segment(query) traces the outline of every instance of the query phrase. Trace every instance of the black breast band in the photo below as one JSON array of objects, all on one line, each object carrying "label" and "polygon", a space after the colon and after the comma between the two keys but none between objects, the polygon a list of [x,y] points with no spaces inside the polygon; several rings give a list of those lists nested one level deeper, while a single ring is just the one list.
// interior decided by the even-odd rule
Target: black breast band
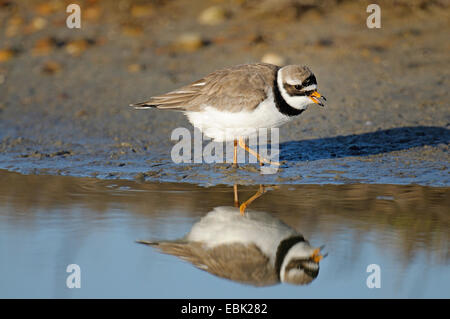
[{"label": "black breast band", "polygon": [[273,89],[275,104],[278,110],[283,114],[289,116],[296,116],[301,114],[304,110],[305,109],[297,109],[292,107],[286,102],[282,96],[277,83],[278,73],[273,84]]},{"label": "black breast band", "polygon": [[277,276],[280,281],[281,270],[282,264],[287,254],[291,247],[300,242],[304,242],[306,240],[302,237],[304,236],[295,236],[287,238],[280,242],[277,249],[275,263],[275,268],[277,275]]}]

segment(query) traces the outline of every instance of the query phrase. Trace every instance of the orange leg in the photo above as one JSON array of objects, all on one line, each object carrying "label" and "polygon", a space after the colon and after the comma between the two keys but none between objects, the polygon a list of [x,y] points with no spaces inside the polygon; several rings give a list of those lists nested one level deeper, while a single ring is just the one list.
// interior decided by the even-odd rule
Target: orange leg
[{"label": "orange leg", "polygon": [[277,165],[279,166],[280,164],[279,162],[271,161],[261,156],[256,152],[248,147],[245,143],[245,142],[244,138],[240,137],[239,140],[239,146],[244,149],[249,153],[256,157],[261,165],[263,164],[263,162],[265,163]]},{"label": "orange leg", "polygon": [[237,184],[234,184],[234,205],[235,207],[239,207],[238,193]]},{"label": "orange leg", "polygon": [[242,204],[240,206],[240,212],[241,216],[243,216],[248,205],[249,205],[255,200],[261,196],[266,192],[266,190],[265,186],[261,185],[260,184],[259,189],[255,194]]},{"label": "orange leg", "polygon": [[238,166],[237,161],[237,148],[238,142],[235,138],[234,143],[234,150],[233,163],[232,167],[235,168],[239,167]]}]

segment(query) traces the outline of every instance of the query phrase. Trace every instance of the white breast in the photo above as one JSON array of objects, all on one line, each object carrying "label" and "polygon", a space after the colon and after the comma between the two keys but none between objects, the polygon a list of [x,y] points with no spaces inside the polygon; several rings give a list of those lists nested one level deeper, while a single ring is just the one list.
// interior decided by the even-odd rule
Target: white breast
[{"label": "white breast", "polygon": [[218,142],[227,141],[232,141],[240,137],[248,137],[257,134],[259,128],[271,128],[278,127],[291,120],[291,118],[279,112],[274,102],[273,94],[269,94],[268,98],[262,102],[252,111],[230,112],[220,111],[212,107],[206,106],[204,110],[200,112],[185,112],[189,120],[194,126],[198,128],[207,136]]},{"label": "white breast", "polygon": [[187,240],[205,243],[210,248],[220,245],[237,243],[246,244],[254,244],[261,249],[262,252],[274,259],[275,259],[277,247],[282,240],[297,233],[296,231],[271,215],[267,213],[258,211],[247,210],[245,216],[241,216],[238,208],[230,207],[218,207],[209,213],[193,226],[186,238]]}]

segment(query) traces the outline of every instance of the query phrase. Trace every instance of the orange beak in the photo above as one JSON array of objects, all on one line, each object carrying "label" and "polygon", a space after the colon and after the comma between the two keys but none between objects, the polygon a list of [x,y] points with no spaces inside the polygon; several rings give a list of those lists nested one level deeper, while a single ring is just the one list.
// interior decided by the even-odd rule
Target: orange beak
[{"label": "orange beak", "polygon": [[320,253],[320,249],[318,248],[319,249],[315,249],[311,257],[314,262],[319,263],[323,258],[322,254],[321,256]]},{"label": "orange beak", "polygon": [[313,102],[321,106],[324,106],[324,104],[326,100],[327,99],[316,91],[314,91],[309,97]]}]

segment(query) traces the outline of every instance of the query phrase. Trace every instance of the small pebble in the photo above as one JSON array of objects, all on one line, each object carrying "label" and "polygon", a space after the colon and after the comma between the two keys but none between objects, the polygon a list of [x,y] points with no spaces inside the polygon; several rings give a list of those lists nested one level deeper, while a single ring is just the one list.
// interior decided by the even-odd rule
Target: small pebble
[{"label": "small pebble", "polygon": [[14,51],[10,49],[0,49],[0,63],[3,62],[5,62],[11,59],[14,55]]},{"label": "small pebble", "polygon": [[47,20],[41,17],[35,17],[31,22],[30,27],[32,31],[37,31],[43,29],[47,24]]},{"label": "small pebble", "polygon": [[198,20],[200,24],[209,25],[217,25],[225,21],[227,17],[227,12],[222,8],[218,6],[213,6],[204,10],[200,15]]},{"label": "small pebble", "polygon": [[131,15],[136,18],[148,17],[152,15],[154,13],[154,9],[152,5],[148,4],[142,4],[136,5],[138,4],[131,6]]},{"label": "small pebble", "polygon": [[266,63],[282,66],[285,64],[285,59],[281,56],[275,53],[267,53],[262,57],[261,62]]},{"label": "small pebble", "polygon": [[51,61],[47,61],[42,68],[42,72],[46,73],[51,75],[56,73],[60,71],[62,68],[61,64],[57,62]]},{"label": "small pebble", "polygon": [[143,34],[143,27],[139,25],[135,24],[127,24],[122,26],[122,33],[127,36],[139,36]]},{"label": "small pebble", "polygon": [[66,52],[72,55],[73,56],[78,56],[86,50],[88,46],[88,42],[86,40],[82,39],[78,40],[72,41],[67,44],[65,48]]},{"label": "small pebble", "polygon": [[134,63],[127,66],[127,68],[128,72],[132,73],[136,73],[141,71],[145,68],[141,65],[136,63]]},{"label": "small pebble", "polygon": [[97,6],[93,6],[85,9],[84,9],[83,13],[83,17],[87,19],[87,20],[91,20],[93,21],[98,20],[101,14],[101,11],[99,7]]},{"label": "small pebble", "polygon": [[199,34],[193,33],[186,33],[181,35],[177,38],[173,44],[174,49],[187,52],[193,52],[201,48],[204,44],[204,42]]},{"label": "small pebble", "polygon": [[32,54],[35,55],[46,55],[50,53],[53,50],[54,46],[54,42],[51,38],[47,37],[46,38],[42,38],[37,41],[34,46],[32,50]]}]

